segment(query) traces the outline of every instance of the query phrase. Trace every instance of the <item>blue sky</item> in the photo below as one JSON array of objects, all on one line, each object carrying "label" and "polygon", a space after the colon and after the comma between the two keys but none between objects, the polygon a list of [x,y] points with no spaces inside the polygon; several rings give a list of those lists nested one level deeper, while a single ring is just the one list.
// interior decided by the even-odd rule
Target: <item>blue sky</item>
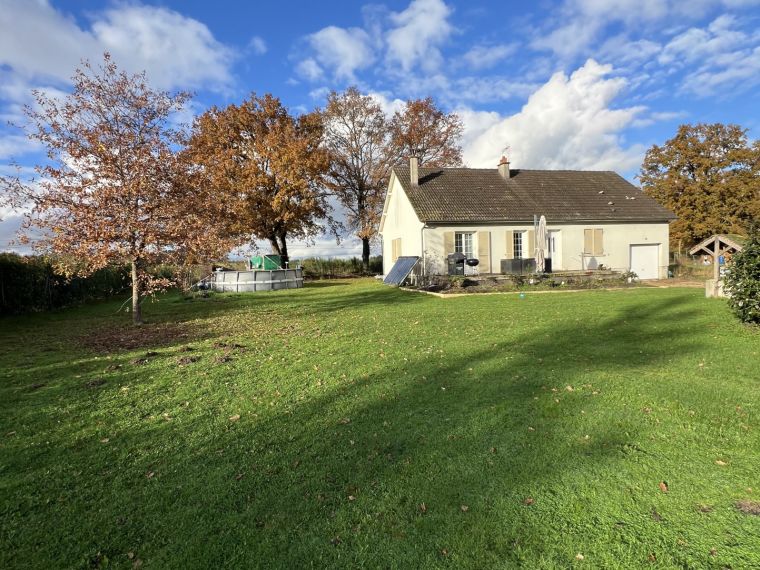
[{"label": "blue sky", "polygon": [[[493,167],[506,147],[514,167],[596,169],[615,170],[633,180],[646,148],[670,138],[683,122],[734,122],[750,129],[751,138],[760,137],[760,0],[576,0],[528,2],[436,0],[369,2],[264,2],[148,1],[114,2],[43,0],[0,0],[0,172],[7,172],[11,160],[28,167],[42,159],[39,151],[6,122],[19,122],[21,105],[29,102],[32,87],[66,92],[70,75],[82,57],[97,60],[105,49],[111,52],[118,64],[133,71],[146,70],[153,84],[166,89],[190,89],[196,93],[192,111],[239,101],[252,91],[275,93],[296,113],[322,105],[326,92],[353,84],[376,97],[390,114],[405,98],[432,95],[444,109],[459,112],[465,122],[464,157],[470,167]],[[350,239],[341,246],[321,239],[313,248],[294,247],[295,254],[345,255],[359,251]],[[0,226],[0,248],[5,248],[19,222],[14,212],[3,211]]]}]

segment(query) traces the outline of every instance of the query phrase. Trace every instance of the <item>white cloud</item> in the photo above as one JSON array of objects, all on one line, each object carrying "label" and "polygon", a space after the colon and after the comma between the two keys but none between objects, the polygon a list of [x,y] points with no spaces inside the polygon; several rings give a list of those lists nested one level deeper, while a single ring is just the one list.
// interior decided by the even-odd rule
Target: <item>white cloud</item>
[{"label": "white cloud", "polygon": [[[680,0],[566,0],[557,11],[552,23],[532,41],[532,46],[537,49],[547,49],[565,59],[589,53],[596,48],[595,44],[602,31],[613,25],[618,25],[623,29],[622,37],[637,33],[641,34],[642,29],[654,29],[662,33],[662,25],[674,22],[692,22],[704,17],[714,10],[728,8],[738,9],[760,4],[760,0],[691,0],[687,2]],[[630,54],[635,54],[635,46],[631,46]]]},{"label": "white cloud", "polygon": [[253,36],[249,42],[248,46],[253,52],[258,55],[263,55],[268,51],[268,47],[265,40],[259,36]]},{"label": "white cloud", "polygon": [[507,44],[485,45],[476,45],[463,55],[461,59],[463,63],[470,69],[478,70],[491,68],[496,66],[509,56],[514,54],[519,46],[515,43]]},{"label": "white cloud", "polygon": [[449,23],[448,18],[452,11],[442,0],[413,0],[407,8],[401,12],[391,14],[390,18],[393,26],[386,34],[387,49],[387,60],[390,66],[400,65],[402,72],[408,72],[418,65],[428,72],[436,70],[443,60],[439,48],[454,31],[454,27]]},{"label": "white cloud", "polygon": [[319,87],[314,89],[309,92],[309,97],[314,100],[321,101],[325,99],[329,95],[330,91],[329,87]]},{"label": "white cloud", "polygon": [[471,102],[484,103],[496,102],[519,98],[524,98],[531,94],[538,85],[519,80],[512,77],[494,76],[466,76],[451,81],[449,89],[443,96],[448,102],[459,103]]},{"label": "white cloud", "polygon": [[646,127],[659,122],[679,120],[688,117],[688,113],[684,111],[663,111],[661,112],[653,112],[632,121],[631,126],[637,128]]},{"label": "white cloud", "polygon": [[665,47],[659,57],[660,63],[667,65],[690,63],[704,61],[708,58],[737,48],[746,44],[750,38],[742,31],[734,29],[736,22],[735,17],[728,15],[722,15],[710,23],[707,28],[691,28],[685,32],[673,38]]},{"label": "white cloud", "polygon": [[739,29],[740,22],[732,15],[722,15],[703,28],[693,27],[674,37],[665,47],[659,57],[659,62],[673,70],[681,68],[687,65],[696,66],[696,69],[690,69],[680,89],[685,92],[703,96],[725,93],[735,93],[746,90],[760,83],[760,34],[756,31],[749,33]]},{"label": "white cloud", "polygon": [[233,52],[215,39],[205,24],[166,8],[131,4],[117,4],[105,11],[92,13],[92,23],[89,29],[82,28],[73,18],[55,9],[46,1],[4,0],[0,14],[0,63],[8,66],[26,78],[46,78],[66,83],[82,59],[100,60],[103,51],[109,51],[120,66],[132,72],[146,71],[152,83],[161,88],[190,88],[204,85],[223,88],[232,82],[230,67],[234,58]]},{"label": "white cloud", "polygon": [[386,116],[391,117],[397,111],[403,111],[406,102],[398,98],[393,98],[385,93],[375,92],[366,93],[373,98],[380,106]]},{"label": "white cloud", "polygon": [[296,71],[301,77],[311,81],[315,81],[323,77],[323,71],[320,65],[312,58],[308,58],[299,62],[296,67]]},{"label": "white cloud", "polygon": [[23,135],[15,135],[3,133],[0,136],[0,160],[8,160],[15,159],[24,154],[40,150],[40,144]]},{"label": "white cloud", "polygon": [[[319,63],[321,67],[330,69],[337,79],[353,80],[355,72],[368,66],[376,59],[369,34],[361,28],[342,28],[334,26],[328,26],[309,36],[307,40],[314,52],[314,59]],[[306,78],[320,77],[306,74]]]},{"label": "white cloud", "polygon": [[628,171],[640,163],[644,150],[640,145],[626,146],[621,134],[645,108],[641,107],[614,109],[610,106],[625,87],[625,79],[607,77],[612,70],[611,66],[599,64],[593,60],[589,60],[569,77],[561,72],[554,74],[549,81],[533,93],[520,111],[512,116],[500,117],[479,113],[463,114],[471,141],[464,148],[465,162],[474,167],[494,167],[507,145],[513,166],[517,168],[573,169],[588,169]]}]

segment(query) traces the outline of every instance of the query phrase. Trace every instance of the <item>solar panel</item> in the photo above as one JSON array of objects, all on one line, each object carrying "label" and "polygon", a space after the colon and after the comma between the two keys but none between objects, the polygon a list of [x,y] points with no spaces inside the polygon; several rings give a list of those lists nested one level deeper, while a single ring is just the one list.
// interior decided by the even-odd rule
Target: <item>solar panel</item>
[{"label": "solar panel", "polygon": [[400,256],[397,260],[385,278],[383,282],[388,285],[400,286],[412,271],[419,261],[419,256]]}]

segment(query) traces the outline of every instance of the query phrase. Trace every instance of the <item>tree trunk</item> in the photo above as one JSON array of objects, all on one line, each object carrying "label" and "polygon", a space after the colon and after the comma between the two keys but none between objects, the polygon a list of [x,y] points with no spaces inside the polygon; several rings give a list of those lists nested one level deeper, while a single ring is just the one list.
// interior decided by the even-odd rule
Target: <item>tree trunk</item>
[{"label": "tree trunk", "polygon": [[142,325],[141,300],[141,289],[139,275],[138,260],[133,260],[131,265],[132,287],[132,307],[133,323],[136,325]]},{"label": "tree trunk", "polygon": [[362,262],[365,270],[369,273],[370,246],[370,240],[367,236],[362,239]]},{"label": "tree trunk", "polygon": [[284,231],[279,235],[280,245],[280,253],[283,263],[283,267],[289,261],[289,257],[288,252],[286,238],[286,232]]},{"label": "tree trunk", "polygon": [[270,244],[274,253],[278,255],[282,258],[283,268],[285,263],[289,261],[286,239],[286,232],[281,234],[274,234],[269,238]]}]

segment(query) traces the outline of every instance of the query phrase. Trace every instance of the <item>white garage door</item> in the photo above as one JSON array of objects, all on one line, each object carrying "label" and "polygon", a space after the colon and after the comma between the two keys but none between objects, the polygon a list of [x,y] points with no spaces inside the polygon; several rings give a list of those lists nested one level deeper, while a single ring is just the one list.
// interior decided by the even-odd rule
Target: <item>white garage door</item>
[{"label": "white garage door", "polygon": [[659,278],[659,245],[630,245],[630,269],[641,279],[655,279]]}]

